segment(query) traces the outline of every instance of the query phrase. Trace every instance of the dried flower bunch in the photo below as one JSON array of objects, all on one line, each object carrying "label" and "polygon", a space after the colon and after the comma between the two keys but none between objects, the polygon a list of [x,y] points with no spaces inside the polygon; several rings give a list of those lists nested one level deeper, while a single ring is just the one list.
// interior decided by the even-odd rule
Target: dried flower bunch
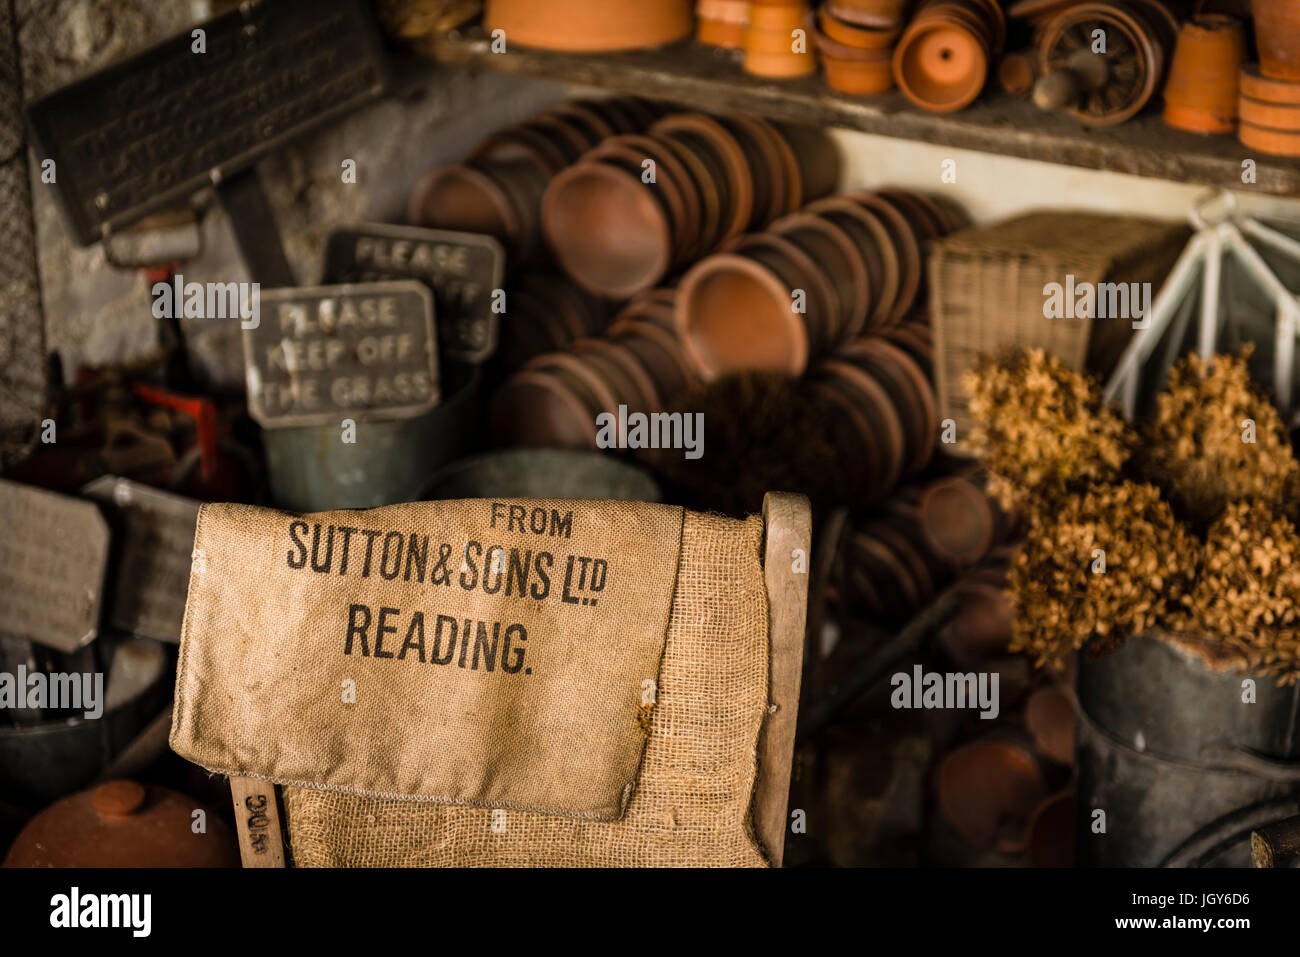
[{"label": "dried flower bunch", "polygon": [[1052,505],[1091,483],[1115,482],[1135,443],[1132,431],[1122,418],[1102,403],[1093,382],[1040,349],[1020,350],[1001,362],[988,361],[962,378],[970,399],[969,407],[976,424],[970,439],[971,448],[985,459],[995,479],[991,486],[1003,507],[1020,507],[1032,512],[1036,505]]},{"label": "dried flower bunch", "polygon": [[1115,485],[1093,485],[1081,495],[1063,500],[1053,512],[1042,511],[1033,523],[1008,577],[1015,614],[1011,650],[1029,653],[1038,665],[1059,665],[1067,654],[1095,641],[1118,644],[1131,635],[1152,628],[1169,614],[1169,603],[1184,593],[1195,569],[1186,563],[1197,555],[1172,510],[1154,486],[1125,482]]},{"label": "dried flower bunch", "polygon": [[1234,503],[1209,527],[1201,571],[1197,579],[1190,604],[1188,625],[1197,632],[1217,638],[1242,653],[1254,668],[1294,679],[1300,676],[1294,669],[1300,664],[1300,535],[1290,520],[1259,501]]},{"label": "dried flower bunch", "polygon": [[1208,362],[1193,354],[1174,366],[1166,391],[1158,397],[1156,416],[1145,431],[1141,468],[1144,477],[1162,487],[1182,516],[1196,523],[1209,523],[1232,503],[1253,500],[1280,506],[1288,490],[1295,491],[1299,467],[1277,411],[1252,380],[1247,365],[1249,348],[1239,357],[1221,355]]}]

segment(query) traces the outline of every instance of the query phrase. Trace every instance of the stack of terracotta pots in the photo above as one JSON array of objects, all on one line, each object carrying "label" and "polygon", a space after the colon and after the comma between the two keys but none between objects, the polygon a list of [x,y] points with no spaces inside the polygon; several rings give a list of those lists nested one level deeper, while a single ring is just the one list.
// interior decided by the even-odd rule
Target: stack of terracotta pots
[{"label": "stack of terracotta pots", "polygon": [[1232,17],[1214,14],[1202,14],[1186,22],[1181,27],[1164,92],[1164,121],[1169,126],[1191,132],[1209,134],[1234,132],[1237,125],[1239,92],[1238,79],[1244,60],[1245,38],[1241,23]]},{"label": "stack of terracotta pots", "polygon": [[504,372],[514,371],[534,356],[564,348],[575,340],[603,332],[609,321],[611,304],[585,292],[563,276],[553,271],[534,269],[512,277],[506,291],[506,311],[502,318],[500,344],[496,356],[497,367]]},{"label": "stack of terracotta pots", "polygon": [[[901,480],[920,473],[930,461],[937,437],[938,421],[932,378],[932,351],[928,327],[915,322],[851,341],[832,357],[818,364],[809,374],[808,385],[827,409],[831,442],[841,454],[847,486],[851,486],[851,501],[880,502]],[[938,558],[938,553],[927,545],[926,552]],[[918,535],[923,534],[918,520]]]},{"label": "stack of terracotta pots", "polygon": [[956,568],[964,568],[976,564],[987,555],[996,543],[1007,538],[1015,523],[1015,517],[1006,513],[987,492],[984,478],[972,472],[943,478],[930,483],[921,494],[918,505],[923,531],[932,550]]},{"label": "stack of terracotta pots", "polygon": [[782,79],[804,76],[814,73],[817,67],[816,58],[805,29],[810,6],[806,0],[752,0],[744,44],[744,68],[749,73],[767,78]]},{"label": "stack of terracotta pots", "polygon": [[1240,116],[1239,139],[1247,146],[1272,155],[1300,156],[1300,5],[1292,0],[1252,0],[1256,42],[1261,63],[1244,66],[1240,76]]},{"label": "stack of terracotta pots", "polygon": [[550,179],[608,136],[638,132],[653,124],[661,107],[633,97],[609,99],[588,99],[561,104],[526,122],[501,130],[482,141],[463,164],[440,166],[427,173],[415,187],[408,204],[408,220],[415,225],[493,235],[505,245],[511,265],[530,259],[540,248],[540,209],[543,194]]},{"label": "stack of terracotta pots", "polygon": [[760,226],[833,189],[839,173],[839,157],[823,130],[777,126],[762,119],[741,116],[711,117],[693,112],[662,117],[645,135],[609,137],[552,180],[542,204],[543,231],[557,261],[573,280],[594,294],[623,300],[655,287],[666,276],[744,232]]},{"label": "stack of terracotta pots", "polygon": [[744,48],[746,30],[749,22],[751,0],[698,0],[695,10],[697,20],[696,39],[700,44],[736,50]]},{"label": "stack of terracotta pots", "polygon": [[878,331],[898,324],[921,300],[924,244],[954,228],[952,214],[923,196],[896,188],[869,193],[850,193],[810,204],[799,215],[782,218],[764,233],[746,235],[729,243],[724,251],[699,261],[682,279],[676,317],[681,337],[705,381],[739,371],[758,370],[796,377],[802,375],[813,357],[824,355],[867,331]]},{"label": "stack of terracotta pots", "polygon": [[637,0],[633,2],[602,2],[589,0],[488,0],[483,24],[490,33],[500,29],[509,42],[532,48],[584,52],[617,51],[668,44],[689,37],[693,23],[691,0]]},{"label": "stack of terracotta pots", "polygon": [[618,419],[620,412],[649,414],[663,410],[698,382],[679,344],[670,320],[675,292],[670,289],[655,290],[628,305],[603,335],[579,338],[562,349],[533,357],[503,383],[494,396],[489,413],[496,440],[507,445],[597,448],[597,417],[606,412]]},{"label": "stack of terracotta pots", "polygon": [[913,103],[932,112],[952,112],[964,108],[976,99],[986,83],[991,65],[1000,55],[1006,40],[1006,17],[998,0],[921,0],[914,17],[900,38],[894,51],[892,65],[895,82]]},{"label": "stack of terracotta pots", "polygon": [[828,3],[819,10],[813,35],[821,55],[827,83],[833,90],[851,95],[866,95],[884,92],[893,87],[892,60],[894,46],[902,31],[902,0],[856,6],[850,3]]}]

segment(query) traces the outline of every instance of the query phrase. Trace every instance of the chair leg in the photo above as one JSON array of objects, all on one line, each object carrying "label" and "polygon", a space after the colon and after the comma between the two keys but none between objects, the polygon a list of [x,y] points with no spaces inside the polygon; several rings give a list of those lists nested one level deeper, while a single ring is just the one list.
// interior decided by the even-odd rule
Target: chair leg
[{"label": "chair leg", "polygon": [[230,777],[230,783],[242,863],[245,868],[282,868],[286,867],[283,834],[275,784],[248,777]]}]

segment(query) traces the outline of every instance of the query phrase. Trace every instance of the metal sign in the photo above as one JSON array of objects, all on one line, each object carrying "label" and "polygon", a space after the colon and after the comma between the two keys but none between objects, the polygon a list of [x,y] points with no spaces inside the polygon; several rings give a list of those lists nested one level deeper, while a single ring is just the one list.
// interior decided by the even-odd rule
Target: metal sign
[{"label": "metal sign", "polygon": [[109,528],[96,506],[89,502],[0,479],[0,611],[0,634],[44,645],[69,653],[91,642],[97,635],[110,539]]},{"label": "metal sign", "polygon": [[115,538],[120,544],[107,619],[116,627],[137,635],[179,644],[189,581],[199,501],[162,491],[122,478],[106,475],[84,486],[81,494],[103,505],[114,526]]},{"label": "metal sign", "polygon": [[434,292],[442,350],[449,359],[480,363],[492,355],[497,346],[499,316],[492,310],[494,290],[501,288],[504,270],[504,250],[494,237],[471,233],[378,224],[361,224],[333,231],[327,242],[324,281],[329,283],[411,279],[423,281]]},{"label": "metal sign", "polygon": [[404,281],[280,289],[261,292],[256,324],[242,323],[249,408],[251,416],[265,428],[331,424],[338,427],[344,419],[365,420],[404,418],[418,415],[434,407],[440,398],[432,294],[421,281]]},{"label": "metal sign", "polygon": [[41,99],[27,109],[38,157],[55,160],[56,185],[79,241],[86,246],[160,208],[171,205],[247,166],[309,129],[347,113],[381,95],[388,82],[381,38],[366,0],[253,0]]}]

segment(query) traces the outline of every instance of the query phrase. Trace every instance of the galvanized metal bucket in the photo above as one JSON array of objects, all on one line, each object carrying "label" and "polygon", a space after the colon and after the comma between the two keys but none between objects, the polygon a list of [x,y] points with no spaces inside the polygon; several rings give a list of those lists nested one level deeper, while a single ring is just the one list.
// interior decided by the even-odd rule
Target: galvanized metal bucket
[{"label": "galvanized metal bucket", "polygon": [[661,498],[660,489],[648,472],[606,454],[570,450],[529,448],[504,450],[470,458],[451,464],[437,475],[421,497],[428,500],[495,497],[604,499],[657,502]]},{"label": "galvanized metal bucket", "polygon": [[1083,866],[1250,866],[1249,829],[1259,823],[1283,817],[1300,792],[1300,735],[1297,728],[1300,686],[1279,687],[1273,678],[1212,667],[1194,644],[1140,635],[1106,657],[1080,662],[1078,687],[1077,790],[1078,861]]},{"label": "galvanized metal bucket", "polygon": [[477,367],[448,364],[444,369],[443,387],[446,398],[429,412],[412,418],[356,422],[356,442],[344,442],[341,424],[265,429],[262,433],[272,493],[277,507],[306,512],[346,508],[367,508],[416,500],[439,468],[473,450],[480,433],[478,399],[481,376]]}]

